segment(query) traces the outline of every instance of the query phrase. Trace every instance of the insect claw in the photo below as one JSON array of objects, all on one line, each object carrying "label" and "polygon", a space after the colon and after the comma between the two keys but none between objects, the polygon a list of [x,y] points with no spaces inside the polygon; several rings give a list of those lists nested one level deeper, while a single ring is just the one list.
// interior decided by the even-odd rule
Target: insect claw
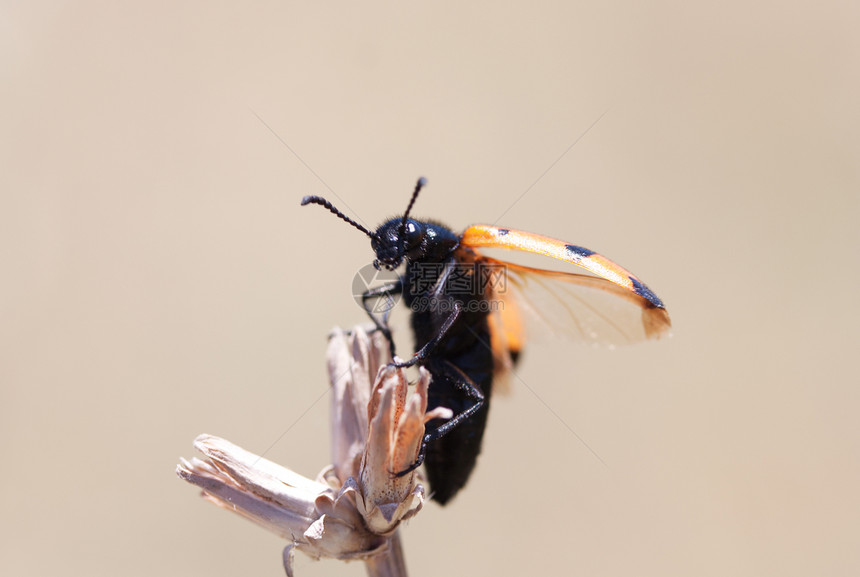
[{"label": "insect claw", "polygon": [[416,461],[404,470],[399,472],[389,472],[394,477],[402,477],[414,471],[422,465],[425,459],[426,446],[426,442],[422,442]]}]

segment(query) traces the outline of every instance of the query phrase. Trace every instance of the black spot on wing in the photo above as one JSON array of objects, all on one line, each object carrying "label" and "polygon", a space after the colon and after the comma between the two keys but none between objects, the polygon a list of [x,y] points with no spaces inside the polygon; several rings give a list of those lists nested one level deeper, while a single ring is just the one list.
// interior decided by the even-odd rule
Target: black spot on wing
[{"label": "black spot on wing", "polygon": [[666,308],[659,297],[644,284],[636,278],[632,276],[629,277],[632,283],[636,293],[649,301],[653,306],[660,308]]},{"label": "black spot on wing", "polygon": [[500,229],[502,228],[498,229],[498,235],[501,236],[505,236],[505,235],[509,234],[510,230],[508,229]]},{"label": "black spot on wing", "polygon": [[568,255],[575,261],[579,261],[592,255],[596,253],[586,248],[568,244],[564,246]]}]

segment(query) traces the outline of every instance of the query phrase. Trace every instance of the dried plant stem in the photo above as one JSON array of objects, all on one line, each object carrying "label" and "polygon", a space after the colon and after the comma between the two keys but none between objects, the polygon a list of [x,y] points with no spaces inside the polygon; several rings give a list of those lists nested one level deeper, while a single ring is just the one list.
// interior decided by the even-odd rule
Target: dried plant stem
[{"label": "dried plant stem", "polygon": [[365,560],[366,569],[368,577],[407,577],[406,567],[398,531],[388,538],[386,547],[374,555]]},{"label": "dried plant stem", "polygon": [[417,459],[428,419],[451,417],[451,410],[438,408],[427,413],[429,373],[423,369],[411,395],[403,369],[387,365],[391,358],[383,335],[356,327],[350,331],[335,330],[329,339],[328,360],[332,392],[333,463],[312,480],[216,436],[200,435],[193,444],[206,458],[181,459],[176,474],[202,489],[206,500],[255,522],[289,541],[282,556],[287,576],[293,577],[293,551],[301,551],[314,558],[333,558],[347,561],[364,560],[369,577],[408,577],[397,526],[414,515],[424,506],[424,490],[415,472],[395,477],[389,472],[405,470]]}]

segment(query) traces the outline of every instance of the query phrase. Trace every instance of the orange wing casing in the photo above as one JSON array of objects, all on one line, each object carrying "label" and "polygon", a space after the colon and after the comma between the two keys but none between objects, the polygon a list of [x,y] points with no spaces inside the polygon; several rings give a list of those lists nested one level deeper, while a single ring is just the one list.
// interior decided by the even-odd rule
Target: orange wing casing
[{"label": "orange wing casing", "polygon": [[643,310],[642,321],[647,337],[659,337],[671,327],[670,319],[660,298],[632,273],[605,257],[588,249],[542,235],[488,225],[473,225],[466,229],[461,238],[461,244],[467,247],[478,248],[484,247],[524,251],[550,257],[576,265],[599,277],[627,290],[629,295]]}]

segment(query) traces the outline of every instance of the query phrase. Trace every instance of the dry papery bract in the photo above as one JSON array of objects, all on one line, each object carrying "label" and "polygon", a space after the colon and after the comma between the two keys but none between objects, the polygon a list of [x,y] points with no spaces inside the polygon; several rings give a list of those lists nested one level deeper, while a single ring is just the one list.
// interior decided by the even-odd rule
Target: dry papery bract
[{"label": "dry papery bract", "polygon": [[287,574],[292,577],[292,556],[297,549],[315,558],[364,559],[370,576],[406,576],[397,528],[401,522],[414,516],[424,504],[424,489],[415,470],[401,477],[394,474],[407,469],[417,458],[427,420],[452,417],[451,411],[442,407],[426,414],[429,373],[421,367],[416,388],[410,393],[404,371],[388,364],[391,359],[384,335],[358,326],[349,331],[334,328],[329,339],[327,359],[332,391],[332,462],[313,480],[215,436],[201,434],[193,444],[206,458],[182,459],[176,471],[181,478],[200,487],[206,500],[251,520],[289,541],[283,555]]}]

